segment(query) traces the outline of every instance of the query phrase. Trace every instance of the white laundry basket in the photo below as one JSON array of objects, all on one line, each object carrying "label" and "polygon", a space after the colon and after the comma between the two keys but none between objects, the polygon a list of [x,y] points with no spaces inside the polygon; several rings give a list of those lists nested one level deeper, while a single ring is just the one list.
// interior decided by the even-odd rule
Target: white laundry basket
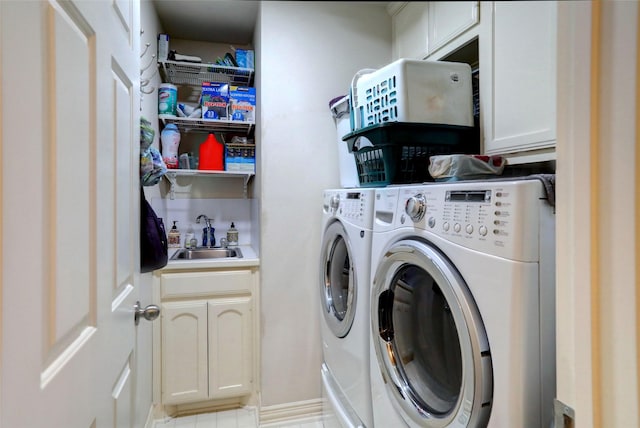
[{"label": "white laundry basket", "polygon": [[349,95],[344,97],[335,99],[330,102],[330,108],[336,125],[339,161],[340,183],[342,188],[360,187],[354,154],[349,152],[347,143],[342,140],[343,136],[351,132],[350,113],[350,104]]},{"label": "white laundry basket", "polygon": [[355,84],[355,96],[352,101],[353,114],[355,119],[351,129],[355,130],[388,122],[405,122],[442,124],[462,126],[473,126],[473,99],[470,65],[462,63],[416,60],[402,58],[375,71],[367,70],[359,76]]}]

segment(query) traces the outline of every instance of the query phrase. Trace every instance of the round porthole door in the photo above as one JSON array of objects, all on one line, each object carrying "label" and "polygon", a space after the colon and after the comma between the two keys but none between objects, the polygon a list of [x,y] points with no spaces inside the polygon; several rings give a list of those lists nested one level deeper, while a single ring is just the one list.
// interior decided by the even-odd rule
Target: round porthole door
[{"label": "round porthole door", "polygon": [[425,242],[414,240],[404,240],[396,243],[386,252],[376,270],[372,299],[372,338],[379,367],[386,382],[388,394],[395,407],[409,426],[434,428],[447,427],[485,427],[489,421],[493,390],[493,371],[487,335],[474,299],[463,279],[455,267],[439,250]]},{"label": "round porthole door", "polygon": [[320,278],[321,302],[324,317],[333,334],[341,338],[347,335],[354,321],[357,299],[357,280],[353,264],[352,249],[344,228],[340,222],[334,222],[326,229],[321,249]]}]

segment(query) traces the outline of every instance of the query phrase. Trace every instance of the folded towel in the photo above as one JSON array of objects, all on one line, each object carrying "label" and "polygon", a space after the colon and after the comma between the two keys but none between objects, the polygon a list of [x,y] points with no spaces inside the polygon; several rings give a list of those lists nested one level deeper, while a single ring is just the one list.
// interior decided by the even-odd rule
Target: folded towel
[{"label": "folded towel", "polygon": [[533,174],[526,177],[532,179],[537,179],[541,181],[546,192],[547,196],[548,203],[553,207],[555,207],[555,174]]}]

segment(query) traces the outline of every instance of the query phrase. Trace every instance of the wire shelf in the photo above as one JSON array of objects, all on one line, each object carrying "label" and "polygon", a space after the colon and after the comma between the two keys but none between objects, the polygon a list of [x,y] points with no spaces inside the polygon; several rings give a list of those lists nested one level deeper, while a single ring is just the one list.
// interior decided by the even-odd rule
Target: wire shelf
[{"label": "wire shelf", "polygon": [[233,132],[233,133],[249,135],[255,125],[255,122],[248,122],[218,119],[185,118],[165,115],[159,115],[159,119],[163,122],[163,125],[171,124],[175,124],[181,132],[223,132]]},{"label": "wire shelf", "polygon": [[239,86],[251,86],[252,79],[254,74],[254,69],[224,66],[207,63],[193,63],[167,60],[160,62],[162,71],[167,82],[173,84],[198,86],[205,82],[221,82]]}]

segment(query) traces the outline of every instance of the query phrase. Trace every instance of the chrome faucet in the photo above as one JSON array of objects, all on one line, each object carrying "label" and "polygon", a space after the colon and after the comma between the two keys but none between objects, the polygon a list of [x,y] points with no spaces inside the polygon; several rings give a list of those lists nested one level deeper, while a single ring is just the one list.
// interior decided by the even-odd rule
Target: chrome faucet
[{"label": "chrome faucet", "polygon": [[205,224],[206,228],[206,238],[205,243],[206,243],[205,247],[211,247],[211,219],[205,215],[201,213],[196,219],[196,223],[199,224],[201,219],[204,219]]}]

